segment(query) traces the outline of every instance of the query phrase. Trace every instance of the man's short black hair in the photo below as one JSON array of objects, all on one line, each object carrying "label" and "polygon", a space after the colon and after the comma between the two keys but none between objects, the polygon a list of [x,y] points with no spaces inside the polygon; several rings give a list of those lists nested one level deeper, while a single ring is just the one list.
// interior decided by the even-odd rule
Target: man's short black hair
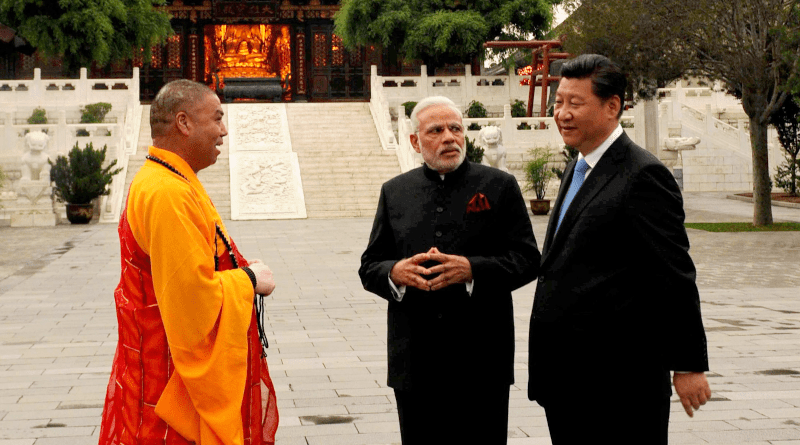
[{"label": "man's short black hair", "polygon": [[626,78],[620,67],[608,58],[604,56],[596,54],[584,54],[572,59],[568,60],[564,62],[561,68],[561,76],[568,78],[591,78],[592,82],[592,92],[601,99],[605,101],[615,96],[620,97],[620,107],[618,118],[622,115],[624,107],[627,84]]}]

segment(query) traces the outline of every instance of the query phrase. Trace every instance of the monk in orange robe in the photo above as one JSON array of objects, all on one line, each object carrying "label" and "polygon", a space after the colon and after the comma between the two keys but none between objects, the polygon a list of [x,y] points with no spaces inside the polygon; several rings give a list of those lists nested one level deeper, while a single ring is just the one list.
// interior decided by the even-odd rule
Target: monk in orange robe
[{"label": "monk in orange robe", "polygon": [[215,163],[226,132],[220,100],[207,86],[186,80],[176,80],[162,87],[151,106],[151,129],[153,140],[146,162],[133,180],[119,226],[121,253],[121,280],[114,293],[119,327],[119,337],[102,418],[99,445],[155,445],[159,444],[236,445],[273,444],[278,423],[275,394],[260,340],[256,313],[257,299],[272,292],[275,286],[271,270],[258,259],[248,263],[239,252],[195,173]]}]

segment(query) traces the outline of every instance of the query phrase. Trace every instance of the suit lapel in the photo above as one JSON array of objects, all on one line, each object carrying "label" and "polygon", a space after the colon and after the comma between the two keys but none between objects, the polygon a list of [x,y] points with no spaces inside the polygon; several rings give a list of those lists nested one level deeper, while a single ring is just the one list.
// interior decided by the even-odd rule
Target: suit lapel
[{"label": "suit lapel", "polygon": [[542,249],[542,253],[543,257],[547,254],[554,235],[556,226],[560,212],[560,208],[562,204],[571,182],[575,166],[577,162],[577,158],[574,158],[565,168],[564,173],[557,197],[551,212]]},{"label": "suit lapel", "polygon": [[[627,146],[631,141],[624,132],[609,148],[592,170],[573,199],[563,219],[559,230],[555,233],[555,227],[557,220],[557,214],[551,215],[543,250],[542,265],[550,253],[563,243],[572,228],[577,217],[608,183],[618,172],[619,159],[624,155]],[[555,209],[560,213],[560,206],[570,182],[566,182],[561,187]],[[576,161],[572,161],[570,169],[574,169]],[[568,180],[571,181],[571,173]]]}]

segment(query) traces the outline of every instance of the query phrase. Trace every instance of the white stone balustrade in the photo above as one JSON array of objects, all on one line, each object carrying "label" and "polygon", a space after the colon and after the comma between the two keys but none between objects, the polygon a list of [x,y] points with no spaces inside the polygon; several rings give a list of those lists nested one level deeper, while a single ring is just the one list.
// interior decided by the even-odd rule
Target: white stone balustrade
[{"label": "white stone balustrade", "polygon": [[[562,146],[563,142],[552,118],[544,117],[530,117],[512,118],[509,105],[516,100],[528,102],[529,86],[520,84],[521,80],[530,76],[518,76],[514,73],[506,76],[472,76],[470,65],[465,65],[465,76],[427,76],[427,66],[421,66],[421,76],[378,76],[376,66],[372,66],[371,79],[371,97],[370,108],[384,149],[398,148],[397,156],[403,171],[419,166],[422,160],[409,144],[410,124],[402,104],[408,101],[416,102],[426,97],[436,95],[448,97],[464,111],[472,100],[482,103],[493,117],[481,118],[464,118],[464,125],[477,124],[482,127],[492,125],[500,128],[504,139],[503,146],[511,153],[525,153],[529,148],[545,146],[555,147]],[[622,118],[623,122],[636,123],[633,128],[626,128],[626,132],[636,141],[643,140],[643,119],[628,113]],[[396,110],[397,130],[396,136],[392,127],[390,110]],[[534,113],[538,112],[541,87],[536,87]],[[467,130],[466,135],[471,139],[477,139],[480,130]]]},{"label": "white stone balustrade", "polygon": [[[420,76],[378,76],[376,66],[372,70],[372,95],[376,92],[375,84],[380,85],[384,96],[389,108],[394,109],[399,105],[408,101],[417,101],[429,96],[446,96],[455,102],[457,106],[463,109],[473,100],[480,102],[490,111],[501,112],[504,105],[509,104],[516,99],[528,102],[529,85],[520,85],[521,80],[531,76],[518,76],[514,73],[506,76],[475,76],[471,74],[471,65],[465,65],[465,76],[444,75],[440,76],[427,76],[427,67],[423,64]],[[537,87],[534,104],[534,114],[540,109],[538,101],[541,95],[541,87]]]},{"label": "white stone balustrade", "polygon": [[[679,87],[669,100],[662,100],[659,109],[659,130],[661,141],[659,145],[659,156],[667,165],[683,163],[683,185],[685,191],[752,191],[752,151],[747,119],[738,119],[735,126],[716,118],[720,110],[709,102],[700,109],[676,100],[684,96]],[[676,137],[696,137],[700,139],[697,149],[681,153],[682,163],[676,153],[665,149],[666,139]],[[780,146],[774,129],[770,128],[768,134],[770,172],[774,170],[782,158]]]},{"label": "white stone balustrade", "polygon": [[[91,142],[96,150],[107,146],[106,163],[117,160],[117,166],[125,167],[128,155],[135,152],[141,109],[139,102],[139,69],[134,67],[132,77],[128,79],[89,79],[85,68],[81,68],[79,79],[41,79],[41,70],[36,68],[33,79],[13,80],[0,80],[0,134],[4,138],[0,148],[0,167],[14,179],[3,188],[4,193],[18,189],[22,157],[25,151],[25,134],[35,131],[45,131],[50,138],[46,154],[52,159],[65,154],[77,143],[80,148]],[[114,221],[118,220],[124,177],[124,171],[115,177],[110,196],[101,198],[101,221]],[[113,106],[103,123],[93,124],[80,123],[81,109],[90,103],[107,102]],[[28,124],[27,120],[36,108],[45,109],[48,124]],[[15,209],[13,204],[5,204],[0,214],[0,225],[6,225]],[[56,211],[63,216],[63,205],[57,203]],[[16,197],[6,196],[7,202]]]},{"label": "white stone balustrade", "polygon": [[718,81],[714,83],[713,87],[683,87],[683,81],[677,81],[674,86],[667,88],[661,88],[657,90],[662,99],[687,105],[695,109],[703,110],[710,104],[712,113],[718,117],[726,112],[743,113],[740,100],[726,93]]},{"label": "white stone balustrade", "polygon": [[[371,65],[371,96],[369,106],[381,143],[383,149],[397,149],[397,140],[393,128],[389,102],[384,94],[381,79],[377,74],[377,66]],[[399,114],[403,115],[403,111]]]}]

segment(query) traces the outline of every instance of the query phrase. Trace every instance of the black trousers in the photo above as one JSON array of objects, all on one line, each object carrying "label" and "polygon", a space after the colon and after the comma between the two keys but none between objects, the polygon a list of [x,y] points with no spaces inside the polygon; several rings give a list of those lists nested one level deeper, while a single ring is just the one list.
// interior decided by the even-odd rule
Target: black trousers
[{"label": "black trousers", "polygon": [[507,441],[508,425],[509,385],[495,385],[490,388],[479,386],[428,390],[413,390],[407,391],[395,390],[402,441],[402,445],[457,444],[505,445]]},{"label": "black trousers", "polygon": [[602,400],[588,400],[576,399],[544,405],[551,439],[553,445],[577,445],[611,443],[615,445],[668,445],[668,428],[670,409],[670,402],[668,398],[658,398],[646,400],[637,399],[635,393],[619,394],[625,399],[620,401]]}]

